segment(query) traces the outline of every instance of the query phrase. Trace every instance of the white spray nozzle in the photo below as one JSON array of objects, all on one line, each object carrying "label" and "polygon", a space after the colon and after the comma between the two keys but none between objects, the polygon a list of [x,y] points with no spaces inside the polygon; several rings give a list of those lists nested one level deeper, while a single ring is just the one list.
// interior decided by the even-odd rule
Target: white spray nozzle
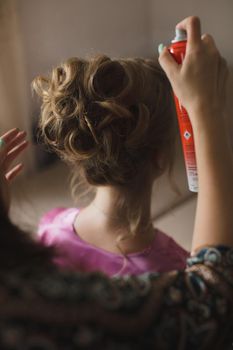
[{"label": "white spray nozzle", "polygon": [[175,37],[172,41],[172,43],[176,42],[183,41],[187,40],[187,34],[185,30],[176,28],[175,33]]}]

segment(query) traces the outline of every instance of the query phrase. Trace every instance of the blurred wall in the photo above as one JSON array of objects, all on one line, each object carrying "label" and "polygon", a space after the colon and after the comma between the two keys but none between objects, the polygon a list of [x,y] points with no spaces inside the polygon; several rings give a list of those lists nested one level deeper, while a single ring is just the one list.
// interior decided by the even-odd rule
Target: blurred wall
[{"label": "blurred wall", "polygon": [[114,56],[150,56],[157,52],[157,46],[160,42],[167,43],[174,35],[174,29],[177,22],[189,15],[198,15],[201,19],[203,32],[209,32],[215,37],[216,43],[224,57],[226,57],[229,63],[233,65],[233,47],[232,43],[233,21],[233,0],[227,0],[178,0],[174,1],[166,0],[161,1],[155,0],[39,0],[19,0],[18,5],[19,17],[22,32],[27,63],[28,76],[31,80],[37,73],[48,69],[53,65],[71,56],[84,56],[96,53],[104,53]]},{"label": "blurred wall", "polygon": [[[28,117],[29,113],[29,100],[27,92],[28,85],[27,82],[27,71],[24,56],[24,49],[22,46],[22,39],[16,3],[15,0],[0,0],[0,78],[1,76],[0,83],[0,132],[3,133],[9,129],[17,127],[17,128],[25,130],[30,134],[31,124]],[[28,151],[24,157],[24,163],[27,169],[33,168],[33,159],[32,154]]]},{"label": "blurred wall", "polygon": [[30,80],[38,73],[48,70],[52,66],[69,57],[76,56],[84,56],[91,55],[95,53],[104,53],[113,56],[127,56],[148,55],[150,22],[149,24],[149,5],[151,1],[137,0],[41,0],[20,0],[19,12],[27,59],[28,71],[28,76]]}]

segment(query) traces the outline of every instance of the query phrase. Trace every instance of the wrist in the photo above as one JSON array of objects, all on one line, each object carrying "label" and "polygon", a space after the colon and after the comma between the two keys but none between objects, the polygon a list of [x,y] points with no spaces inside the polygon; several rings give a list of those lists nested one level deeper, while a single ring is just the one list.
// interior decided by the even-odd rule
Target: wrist
[{"label": "wrist", "polygon": [[231,174],[232,172],[233,168],[232,148],[229,136],[225,127],[223,118],[218,118],[207,123],[203,123],[193,128],[196,155],[197,163],[199,170],[199,181],[203,175],[209,178],[216,173],[216,168],[213,172],[213,167],[220,169],[220,167],[223,171],[228,172],[231,167]]},{"label": "wrist", "polygon": [[194,133],[197,132],[203,131],[203,130],[207,132],[213,130],[211,131],[216,132],[224,129],[225,127],[225,123],[222,112],[219,108],[200,106],[197,107],[194,107],[189,110],[188,111]]},{"label": "wrist", "polygon": [[229,136],[227,132],[223,118],[221,120],[212,118],[211,118],[199,123],[198,123],[193,127],[193,131],[195,143],[195,147],[198,153],[203,153],[203,147],[205,148],[206,146],[212,150],[213,156],[216,151],[220,152],[227,148],[231,149],[229,142]]}]

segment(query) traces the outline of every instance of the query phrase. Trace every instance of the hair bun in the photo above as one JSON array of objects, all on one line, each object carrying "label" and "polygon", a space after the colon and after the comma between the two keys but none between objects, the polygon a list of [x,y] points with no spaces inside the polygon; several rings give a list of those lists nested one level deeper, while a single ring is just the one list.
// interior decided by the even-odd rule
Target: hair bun
[{"label": "hair bun", "polygon": [[[128,78],[124,68],[119,62],[110,60],[110,59],[102,56],[101,61],[97,68],[93,74],[91,80],[91,89],[94,94],[96,98],[104,99],[115,98],[120,95],[122,91],[126,86],[128,82]],[[94,64],[96,67],[96,60]]]}]

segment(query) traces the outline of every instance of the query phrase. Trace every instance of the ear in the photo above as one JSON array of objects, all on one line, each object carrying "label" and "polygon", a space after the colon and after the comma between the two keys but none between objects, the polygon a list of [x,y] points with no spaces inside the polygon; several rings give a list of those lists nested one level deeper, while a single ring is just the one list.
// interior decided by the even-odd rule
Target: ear
[{"label": "ear", "polygon": [[154,177],[156,178],[160,176],[164,173],[166,166],[166,162],[165,155],[162,153],[161,152],[159,153],[156,152],[153,156],[152,154],[152,170],[154,173]]}]

